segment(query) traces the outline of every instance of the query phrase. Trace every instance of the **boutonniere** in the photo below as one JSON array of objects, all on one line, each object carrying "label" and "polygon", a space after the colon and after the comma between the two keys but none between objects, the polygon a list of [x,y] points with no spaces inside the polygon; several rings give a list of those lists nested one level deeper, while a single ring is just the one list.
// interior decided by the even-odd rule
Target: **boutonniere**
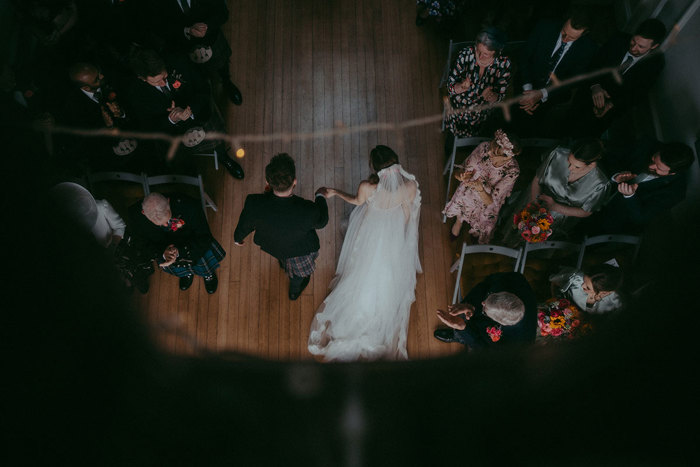
[{"label": "boutonniere", "polygon": [[177,70],[173,70],[169,75],[169,80],[171,84],[171,85],[174,89],[178,89],[185,82],[182,77],[182,74],[177,72]]},{"label": "boutonniere", "polygon": [[31,89],[26,89],[23,94],[25,98],[29,98],[33,97],[34,93]]},{"label": "boutonniere", "polygon": [[488,327],[487,326],[486,331],[493,342],[496,342],[500,340],[502,334],[502,330],[500,326],[495,326],[497,327]]},{"label": "boutonniere", "polygon": [[184,226],[185,225],[185,221],[183,219],[179,218],[171,218],[168,222],[168,230],[174,232],[178,230]]},{"label": "boutonniere", "polygon": [[116,99],[116,94],[114,91],[110,91],[107,95],[107,100],[111,102],[115,101]]}]

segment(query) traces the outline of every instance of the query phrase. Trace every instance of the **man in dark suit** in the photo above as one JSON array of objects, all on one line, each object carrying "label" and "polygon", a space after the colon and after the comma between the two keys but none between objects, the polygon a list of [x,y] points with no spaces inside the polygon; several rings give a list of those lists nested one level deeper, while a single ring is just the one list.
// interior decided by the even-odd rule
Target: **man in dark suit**
[{"label": "man in dark suit", "polygon": [[518,343],[528,344],[535,341],[537,326],[537,307],[535,294],[522,274],[513,272],[491,274],[471,290],[460,304],[450,306],[447,311],[437,310],[438,318],[450,327],[435,330],[434,335],[438,340],[445,342],[459,342],[473,349],[501,347],[505,344]]},{"label": "man in dark suit", "polygon": [[[133,54],[132,65],[136,77],[132,80],[127,94],[130,112],[141,129],[148,131],[160,131],[175,134],[182,134],[193,127],[213,128],[210,93],[209,86],[198,71],[185,59],[175,57],[167,63],[154,51],[146,49]],[[224,144],[219,144],[216,149],[218,160],[234,178],[241,179],[245,176],[242,167],[228,155]]]},{"label": "man in dark suit", "polygon": [[656,141],[642,141],[637,147],[628,161],[618,159],[615,168],[627,163],[628,170],[615,173],[611,179],[617,184],[617,191],[606,206],[600,211],[587,219],[581,224],[581,229],[589,235],[606,234],[636,234],[641,232],[653,219],[669,210],[684,199],[686,195],[686,172],[695,160],[695,156],[691,148],[681,143],[660,143]]},{"label": "man in dark suit", "polygon": [[[546,87],[552,84],[551,75],[554,74],[561,81],[572,77],[585,71],[595,54],[597,47],[587,34],[589,26],[588,11],[575,8],[563,23],[549,20],[542,21],[537,24],[529,37],[518,62],[519,70],[519,82],[523,91],[523,96],[520,100],[520,110],[515,112],[517,131],[524,134],[532,134],[536,132],[540,135],[558,122],[571,97],[571,88],[546,91]],[[557,133],[550,130],[549,133]]]},{"label": "man in dark suit", "polygon": [[265,169],[266,178],[269,188],[265,193],[248,195],[234,234],[235,243],[240,246],[251,232],[255,231],[254,242],[266,252],[275,257],[290,278],[289,296],[290,300],[296,300],[307,285],[314,270],[320,244],[315,230],[323,228],[328,223],[328,210],[325,197],[317,191],[314,203],[292,194],[296,183],[294,161],[287,153],[275,155]]},{"label": "man in dark suit", "polygon": [[578,92],[571,116],[574,123],[570,126],[577,136],[600,136],[610,125],[612,121],[624,116],[635,105],[644,101],[651,87],[664,67],[665,62],[664,55],[655,51],[664,39],[666,32],[665,26],[658,19],[649,19],[641,23],[633,35],[619,34],[610,39],[600,50],[590,67],[595,70],[611,67],[619,67],[623,82],[619,84],[612,75],[606,75],[595,79],[592,85],[587,85]]},{"label": "man in dark suit", "polygon": [[223,86],[230,100],[236,105],[242,105],[242,96],[239,90],[231,81],[229,69],[229,61],[232,51],[221,30],[222,25],[227,21],[229,13],[225,0],[155,0],[151,5],[154,31],[163,41],[163,47],[167,52],[185,54],[189,55],[193,62],[201,64],[208,70],[215,72],[221,77]]},{"label": "man in dark suit", "polygon": [[[186,290],[192,285],[194,274],[203,277],[206,293],[213,294],[217,289],[218,281],[215,271],[219,266],[220,261],[225,257],[225,251],[212,235],[208,225],[200,202],[183,195],[172,195],[169,199],[158,193],[152,193],[129,209],[129,222],[125,238],[131,248],[141,257],[155,259],[162,270],[180,278],[179,284],[180,290]],[[140,290],[143,290],[143,284],[138,284]]]},{"label": "man in dark suit", "polygon": [[[121,96],[112,82],[107,82],[100,69],[94,64],[81,62],[72,64],[69,68],[69,77],[74,86],[66,93],[63,107],[56,117],[59,123],[81,129],[128,129],[132,127],[121,102]],[[87,163],[92,170],[124,170],[129,165],[133,165],[135,152],[138,145],[137,140],[108,137],[100,138],[92,137],[66,137],[64,149],[71,157],[89,158]]]}]

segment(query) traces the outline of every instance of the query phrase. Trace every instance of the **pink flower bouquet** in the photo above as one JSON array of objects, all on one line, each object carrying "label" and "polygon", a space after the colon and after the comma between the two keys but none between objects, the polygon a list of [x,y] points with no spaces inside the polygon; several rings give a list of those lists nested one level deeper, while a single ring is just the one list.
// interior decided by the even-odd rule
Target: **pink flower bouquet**
[{"label": "pink flower bouquet", "polygon": [[552,298],[539,307],[538,312],[538,323],[539,333],[541,337],[551,336],[555,338],[566,338],[571,339],[587,331],[591,326],[584,322],[581,313],[577,307],[565,299]]},{"label": "pink flower bouquet", "polygon": [[554,221],[547,209],[536,202],[531,202],[521,211],[515,214],[514,219],[514,226],[519,232],[522,238],[528,242],[533,243],[541,242],[547,240],[552,233],[551,227]]}]

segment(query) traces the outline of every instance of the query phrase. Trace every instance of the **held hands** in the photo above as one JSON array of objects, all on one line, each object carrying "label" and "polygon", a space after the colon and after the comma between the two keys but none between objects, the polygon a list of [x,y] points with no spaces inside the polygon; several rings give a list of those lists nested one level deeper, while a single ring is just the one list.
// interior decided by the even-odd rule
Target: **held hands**
[{"label": "held hands", "polygon": [[489,103],[493,103],[497,101],[498,99],[498,95],[493,91],[492,87],[487,87],[482,93],[482,98]]},{"label": "held hands", "polygon": [[638,188],[638,184],[631,184],[624,182],[620,182],[622,183],[619,183],[617,188],[619,192],[623,195],[627,197],[633,196]]},{"label": "held hands", "polygon": [[190,28],[189,32],[192,37],[201,38],[205,36],[207,32],[208,27],[207,24],[203,23],[194,23]]},{"label": "held hands", "polygon": [[329,199],[336,195],[336,191],[334,189],[325,187],[320,187],[316,192],[315,194],[319,194],[323,196],[328,199]]},{"label": "held hands", "polygon": [[468,76],[464,81],[461,82],[454,85],[453,89],[454,89],[455,93],[460,94],[464,93],[464,92],[468,91],[468,89],[472,87],[472,85],[471,81]]},{"label": "held hands", "polygon": [[171,106],[167,109],[170,113],[169,114],[169,118],[172,122],[176,123],[180,121],[184,121],[188,119],[192,116],[192,112],[190,107],[188,105],[185,109],[175,106],[175,101],[171,101]]},{"label": "held hands", "polygon": [[520,108],[530,115],[532,115],[536,109],[540,104],[540,102],[543,96],[542,92],[539,90],[527,90],[523,92],[523,97],[519,100]]},{"label": "held hands", "polygon": [[553,211],[558,211],[558,203],[555,202],[551,196],[543,194],[541,194],[536,198],[540,201],[545,205],[548,210]]},{"label": "held hands", "polygon": [[603,89],[600,85],[596,84],[591,87],[592,97],[593,102],[595,109],[601,110],[605,107],[607,100],[610,99],[610,96],[605,89]]}]

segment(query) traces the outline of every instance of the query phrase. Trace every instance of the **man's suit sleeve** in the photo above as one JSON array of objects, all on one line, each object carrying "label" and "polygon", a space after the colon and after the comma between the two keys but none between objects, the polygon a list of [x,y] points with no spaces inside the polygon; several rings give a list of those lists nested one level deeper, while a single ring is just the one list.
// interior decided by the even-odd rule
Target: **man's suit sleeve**
[{"label": "man's suit sleeve", "polygon": [[203,257],[206,252],[211,248],[212,236],[211,232],[200,202],[191,198],[182,196],[179,200],[183,209],[183,217],[192,230],[191,237],[188,245],[190,249],[192,259],[197,260]]},{"label": "man's suit sleeve", "polygon": [[316,219],[314,223],[314,229],[320,229],[326,226],[328,222],[329,218],[326,198],[322,196],[316,196],[314,204],[315,204],[318,213],[318,217]]},{"label": "man's suit sleeve", "polygon": [[237,243],[242,243],[247,236],[253,231],[255,230],[255,222],[253,216],[254,209],[253,205],[254,201],[250,194],[246,198],[243,209],[240,215],[238,223],[234,232],[234,241]]}]

